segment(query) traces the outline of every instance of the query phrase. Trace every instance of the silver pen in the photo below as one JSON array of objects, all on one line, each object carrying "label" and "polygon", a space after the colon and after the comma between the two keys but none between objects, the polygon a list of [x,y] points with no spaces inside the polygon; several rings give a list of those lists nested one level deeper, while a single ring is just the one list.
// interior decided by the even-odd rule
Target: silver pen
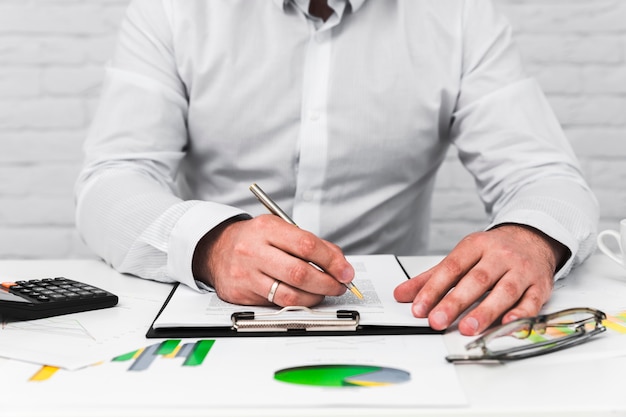
[{"label": "silver pen", "polygon": [[[255,182],[249,188],[250,190],[258,199],[271,213],[276,215],[285,221],[297,227],[298,227],[296,223],[273,201]],[[363,295],[351,281],[350,283],[341,283],[344,285],[356,296],[360,299],[363,299]],[[323,270],[313,263],[309,263],[314,267],[323,272]]]}]

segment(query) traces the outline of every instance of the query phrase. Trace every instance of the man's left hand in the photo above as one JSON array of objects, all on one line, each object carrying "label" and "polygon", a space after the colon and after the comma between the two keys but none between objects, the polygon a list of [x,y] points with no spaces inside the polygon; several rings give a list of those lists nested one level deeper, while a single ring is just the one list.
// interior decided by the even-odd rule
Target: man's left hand
[{"label": "man's left hand", "polygon": [[395,289],[394,296],[398,302],[412,302],[413,316],[423,318],[428,317],[430,326],[436,330],[446,329],[463,313],[477,303],[458,323],[459,332],[465,335],[475,335],[482,332],[499,318],[506,323],[518,318],[536,315],[551,295],[555,272],[568,252],[566,247],[536,229],[524,225],[506,224],[488,231],[473,233],[463,239],[439,264],[402,284]]}]

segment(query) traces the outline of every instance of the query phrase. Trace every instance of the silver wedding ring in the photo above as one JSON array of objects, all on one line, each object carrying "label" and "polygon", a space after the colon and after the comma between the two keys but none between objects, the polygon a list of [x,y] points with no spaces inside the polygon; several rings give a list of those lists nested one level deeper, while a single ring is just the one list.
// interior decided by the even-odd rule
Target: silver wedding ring
[{"label": "silver wedding ring", "polygon": [[281,281],[275,280],[271,287],[268,295],[267,298],[270,303],[273,303],[274,297],[277,289]]}]

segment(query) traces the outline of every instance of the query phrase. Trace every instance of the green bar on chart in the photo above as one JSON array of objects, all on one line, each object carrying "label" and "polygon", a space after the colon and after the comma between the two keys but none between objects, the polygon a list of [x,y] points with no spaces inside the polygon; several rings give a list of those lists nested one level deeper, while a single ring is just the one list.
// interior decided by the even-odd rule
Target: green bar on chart
[{"label": "green bar on chart", "polygon": [[179,340],[167,340],[162,342],[157,352],[158,355],[162,355],[164,356],[172,353],[176,348],[180,342],[180,338]]},{"label": "green bar on chart", "polygon": [[182,366],[196,366],[201,365],[210,350],[214,344],[215,340],[199,340],[195,345],[192,351],[186,359]]},{"label": "green bar on chart", "polygon": [[137,350],[136,350],[113,358],[112,361],[115,362],[122,362],[130,360],[136,357],[136,355],[144,348]]}]

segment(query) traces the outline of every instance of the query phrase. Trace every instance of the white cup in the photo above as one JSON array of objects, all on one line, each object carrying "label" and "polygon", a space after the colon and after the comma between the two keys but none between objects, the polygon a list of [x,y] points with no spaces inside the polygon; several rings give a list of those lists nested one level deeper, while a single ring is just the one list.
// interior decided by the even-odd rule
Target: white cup
[{"label": "white cup", "polygon": [[[597,241],[599,249],[613,260],[626,268],[626,219],[620,220],[620,231],[618,232],[614,230],[604,230],[598,234]],[[607,246],[605,243],[606,238],[610,238],[614,239],[619,247],[620,253],[616,252]]]}]

